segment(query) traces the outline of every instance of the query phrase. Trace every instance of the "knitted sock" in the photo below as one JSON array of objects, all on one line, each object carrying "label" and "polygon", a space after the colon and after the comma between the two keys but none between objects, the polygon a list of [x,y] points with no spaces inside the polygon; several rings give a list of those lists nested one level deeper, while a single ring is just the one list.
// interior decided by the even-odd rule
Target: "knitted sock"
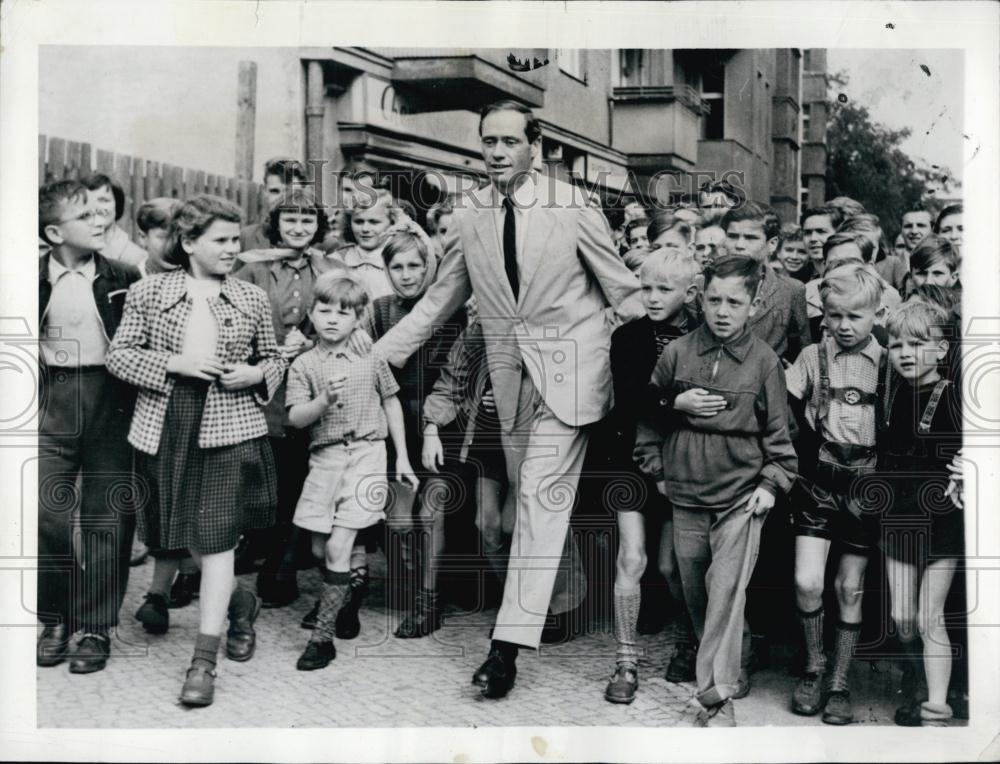
[{"label": "knitted sock", "polygon": [[824,610],[822,605],[817,610],[810,612],[798,610],[798,616],[803,629],[807,654],[805,672],[819,674],[825,671],[827,660],[824,648]]},{"label": "knitted sock", "polygon": [[193,667],[205,668],[210,670],[215,668],[217,661],[217,656],[221,641],[220,635],[210,635],[199,633],[196,640],[192,662]]},{"label": "knitted sock", "polygon": [[193,575],[199,572],[199,568],[197,564],[191,556],[184,556],[179,563],[179,572],[184,575]]},{"label": "knitted sock", "polygon": [[350,578],[350,573],[325,570],[323,590],[320,599],[320,606],[317,618],[316,627],[310,641],[315,642],[329,642],[333,640],[337,615],[347,594]]},{"label": "knitted sock", "polygon": [[179,566],[179,560],[168,558],[154,558],[154,567],[152,579],[148,592],[150,594],[159,594],[165,598],[169,598],[169,593]]},{"label": "knitted sock", "polygon": [[639,655],[636,643],[636,631],[641,599],[641,590],[640,586],[630,587],[622,587],[615,583],[613,594],[614,620],[614,635],[617,642],[616,662],[638,664]]},{"label": "knitted sock", "polygon": [[853,624],[838,621],[836,628],[836,641],[829,683],[829,690],[834,691],[848,691],[847,675],[857,642],[860,634],[861,623]]}]

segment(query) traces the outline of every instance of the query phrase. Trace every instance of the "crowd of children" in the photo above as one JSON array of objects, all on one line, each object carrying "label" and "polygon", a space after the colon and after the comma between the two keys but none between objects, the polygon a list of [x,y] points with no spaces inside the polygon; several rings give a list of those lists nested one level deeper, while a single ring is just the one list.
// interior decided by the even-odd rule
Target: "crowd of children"
[{"label": "crowd of children", "polygon": [[[454,207],[447,201],[427,211],[427,231],[382,187],[348,195],[333,216],[296,182],[305,176],[297,162],[277,159],[264,167],[271,208],[263,223],[244,227],[240,209],[216,196],[150,200],[137,210],[138,243],[116,225],[125,201],[118,184],[104,175],[47,184],[39,192],[41,362],[45,368],[40,425],[39,666],[54,666],[71,656],[70,670],[80,674],[105,668],[126,582],[133,521],[154,559],[152,582],[136,617],[151,634],[169,631],[169,610],[199,598],[199,627],[180,699],[189,706],[212,704],[218,651],[237,661],[253,658],[260,607],[285,607],[298,597],[297,572],[307,546],[323,580],[320,597],[301,625],[312,630],[296,668],[319,670],[336,658],[335,640],[358,635],[358,612],[368,589],[369,528],[408,531],[389,564],[414,583],[395,637],[422,638],[441,627],[438,574],[444,548],[447,495],[463,463],[476,462],[476,524],[487,564],[503,580],[513,517],[480,325],[473,310],[459,310],[402,369],[393,369],[370,347],[408,313],[433,282]],[[735,726],[735,700],[750,692],[750,642],[746,598],[768,512],[788,512],[794,525],[794,580],[787,581],[801,627],[802,671],[789,702],[790,711],[842,725],[855,720],[848,672],[860,636],[865,571],[884,554],[894,630],[904,656],[905,702],[895,717],[900,725],[943,725],[960,714],[965,688],[952,686],[953,637],[944,626],[945,602],[964,553],[959,366],[961,204],[903,214],[898,241],[890,248],[882,223],[855,200],[840,197],[789,222],[722,181],[705,187],[697,202],[650,210],[633,201],[614,237],[641,290],[647,317],[618,327],[609,347],[616,405],[592,436],[586,469],[625,477],[641,487],[639,503],[606,506],[617,517],[618,545],[613,592],[615,668],[603,694],[610,703],[631,703],[638,694],[641,654],[637,632],[650,548],[672,596],[678,620],[666,679],[697,685],[688,709],[694,726]],[[83,533],[114,520],[115,533],[90,535],[71,566],[65,492],[79,473]],[[107,477],[134,472],[135,513],[108,506]],[[241,539],[263,559],[254,590],[233,575]],[[63,385],[78,388],[82,404],[73,410]],[[102,570],[116,570],[116,585],[96,580]],[[70,656],[70,638],[84,632]]]}]

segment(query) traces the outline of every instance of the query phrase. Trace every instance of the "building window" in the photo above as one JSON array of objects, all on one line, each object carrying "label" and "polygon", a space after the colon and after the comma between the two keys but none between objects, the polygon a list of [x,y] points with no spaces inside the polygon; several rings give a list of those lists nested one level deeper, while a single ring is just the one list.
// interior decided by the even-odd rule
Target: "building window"
[{"label": "building window", "polygon": [[811,115],[810,114],[810,104],[803,104],[801,108],[801,142],[809,141],[809,128]]},{"label": "building window", "polygon": [[583,82],[586,82],[585,51],[581,49],[559,49],[557,54],[559,69],[563,72]]},{"label": "building window", "polygon": [[702,72],[702,98],[710,108],[710,112],[702,119],[702,138],[706,140],[724,140],[724,126],[725,66],[720,62],[713,62]]}]

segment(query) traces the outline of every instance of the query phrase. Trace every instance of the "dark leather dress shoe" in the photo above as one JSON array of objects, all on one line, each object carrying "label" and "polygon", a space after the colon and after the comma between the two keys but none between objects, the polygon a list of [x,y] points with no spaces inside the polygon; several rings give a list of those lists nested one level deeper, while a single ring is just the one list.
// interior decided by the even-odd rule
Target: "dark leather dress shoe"
[{"label": "dark leather dress shoe", "polygon": [[36,664],[41,667],[50,667],[58,665],[64,661],[68,651],[71,634],[65,623],[54,626],[46,626],[38,640],[36,652]]},{"label": "dark leather dress shoe", "polygon": [[214,697],[214,681],[217,675],[216,671],[202,666],[191,666],[188,670],[179,700],[182,704],[197,707],[204,707],[212,704]]},{"label": "dark leather dress shoe", "polygon": [[[261,600],[255,595],[244,590],[237,590],[229,609],[230,626],[227,632],[226,651],[227,657],[231,660],[241,662],[250,660],[254,655],[256,644],[256,634],[254,628],[254,623],[261,609]],[[236,600],[237,595],[242,601]]]},{"label": "dark leather dress shoe", "polygon": [[332,641],[315,642],[310,641],[302,655],[299,658],[296,665],[297,670],[304,671],[310,671],[324,668],[336,658],[336,651],[335,646]]},{"label": "dark leather dress shoe", "polygon": [[494,648],[490,652],[486,661],[482,664],[473,677],[473,684],[480,688],[483,697],[494,699],[505,697],[514,685],[517,672],[514,656],[505,656],[501,650]]},{"label": "dark leather dress shoe", "polygon": [[89,633],[84,635],[78,644],[70,661],[69,672],[76,674],[83,674],[92,673],[103,670],[106,666],[110,651],[110,638],[105,634]]}]

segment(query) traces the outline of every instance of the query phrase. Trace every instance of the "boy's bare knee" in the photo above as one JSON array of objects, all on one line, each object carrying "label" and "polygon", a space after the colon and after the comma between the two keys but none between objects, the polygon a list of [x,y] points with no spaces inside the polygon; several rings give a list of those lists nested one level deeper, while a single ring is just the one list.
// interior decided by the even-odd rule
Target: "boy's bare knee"
[{"label": "boy's bare knee", "polygon": [[862,582],[855,578],[849,578],[842,576],[838,576],[835,581],[835,590],[839,602],[844,605],[854,605],[860,600],[863,594]]},{"label": "boy's bare knee", "polygon": [[824,580],[822,575],[817,576],[810,571],[802,571],[796,570],[795,577],[796,594],[801,597],[812,599],[821,598],[823,594],[824,584]]},{"label": "boy's bare knee", "polygon": [[617,558],[617,567],[620,574],[630,579],[637,579],[641,577],[645,571],[648,562],[646,553],[640,549],[628,549],[622,546],[619,550]]}]

